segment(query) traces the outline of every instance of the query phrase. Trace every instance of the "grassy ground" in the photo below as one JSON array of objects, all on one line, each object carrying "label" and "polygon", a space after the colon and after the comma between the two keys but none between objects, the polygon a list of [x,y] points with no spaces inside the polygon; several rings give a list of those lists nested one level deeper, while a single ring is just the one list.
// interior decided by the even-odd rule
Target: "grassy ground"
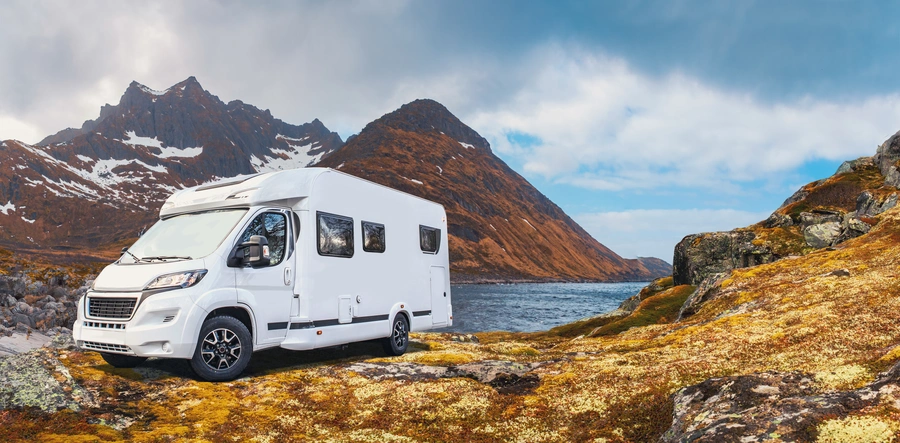
[{"label": "grassy ground", "polygon": [[[856,388],[870,381],[900,357],[900,257],[900,208],[885,213],[871,234],[844,243],[840,247],[731,273],[719,295],[682,322],[672,322],[690,287],[672,287],[644,299],[632,315],[602,324],[582,324],[558,333],[523,334],[505,333],[476,334],[481,343],[459,343],[444,334],[416,334],[413,351],[396,358],[382,357],[375,344],[356,344],[343,351],[288,352],[274,349],[257,354],[245,378],[231,383],[212,384],[195,380],[182,362],[159,360],[135,370],[118,370],[106,365],[96,354],[59,351],[65,367],[80,384],[95,394],[96,406],[82,411],[47,414],[29,410],[0,412],[0,441],[263,441],[519,441],[523,442],[606,441],[654,441],[671,423],[671,395],[676,389],[714,377],[772,370],[808,372],[819,391]],[[449,366],[486,360],[502,360],[541,364],[532,372],[540,378],[536,386],[503,395],[490,386],[468,378],[374,380],[346,368],[350,362],[409,362],[427,365]],[[861,424],[874,426],[890,436],[900,431],[900,410],[896,404],[883,404],[851,419],[824,422],[816,430],[823,442]]]}]

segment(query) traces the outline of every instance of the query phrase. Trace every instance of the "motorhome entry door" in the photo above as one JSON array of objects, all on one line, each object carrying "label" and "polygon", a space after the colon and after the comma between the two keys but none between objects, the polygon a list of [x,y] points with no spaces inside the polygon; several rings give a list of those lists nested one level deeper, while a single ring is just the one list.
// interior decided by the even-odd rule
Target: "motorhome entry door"
[{"label": "motorhome entry door", "polygon": [[447,296],[446,279],[446,267],[431,266],[430,278],[432,307],[431,309],[432,319],[434,325],[446,324],[448,316],[447,309],[448,300]]}]

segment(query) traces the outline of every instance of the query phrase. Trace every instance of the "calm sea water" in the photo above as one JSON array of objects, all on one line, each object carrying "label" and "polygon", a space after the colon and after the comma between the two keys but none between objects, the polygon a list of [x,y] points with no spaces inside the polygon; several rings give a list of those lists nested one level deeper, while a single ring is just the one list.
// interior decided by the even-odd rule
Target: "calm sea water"
[{"label": "calm sea water", "polygon": [[613,310],[624,300],[638,293],[648,283],[546,283],[541,284],[475,285],[452,285],[452,297],[454,326],[440,331],[465,332],[474,332],[498,330],[521,332],[540,331]]}]

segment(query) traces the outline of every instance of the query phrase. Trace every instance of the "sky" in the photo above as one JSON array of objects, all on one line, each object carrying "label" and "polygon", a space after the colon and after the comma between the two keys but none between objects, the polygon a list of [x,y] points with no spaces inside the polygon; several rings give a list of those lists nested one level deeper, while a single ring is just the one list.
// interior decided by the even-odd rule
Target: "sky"
[{"label": "sky", "polygon": [[131,80],[162,90],[192,75],[224,101],[239,99],[271,112],[286,122],[300,124],[317,118],[345,139],[378,117],[416,98],[433,98],[490,141],[494,152],[562,208],[598,240],[624,257],[655,256],[671,262],[673,246],[686,235],[749,225],[765,218],[803,184],[832,175],[842,161],[875,154],[876,147],[900,128],[900,24],[892,18],[900,14],[900,2],[819,1],[626,1],[350,1],[58,1],[0,1],[0,137],[33,143],[65,127],[79,127],[84,120],[96,118],[101,104],[116,103]]}]

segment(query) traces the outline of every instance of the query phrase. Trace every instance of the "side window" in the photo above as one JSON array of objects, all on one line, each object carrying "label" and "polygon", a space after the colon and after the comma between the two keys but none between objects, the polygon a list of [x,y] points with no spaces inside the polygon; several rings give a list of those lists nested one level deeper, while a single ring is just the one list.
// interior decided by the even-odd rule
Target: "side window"
[{"label": "side window", "polygon": [[346,257],[352,257],[354,252],[354,243],[353,222],[352,218],[331,214],[321,212],[317,212],[317,243],[318,253],[325,256]]},{"label": "side window", "polygon": [[243,234],[240,241],[243,242],[249,241],[250,237],[254,235],[260,235],[266,237],[270,251],[270,266],[279,265],[284,258],[287,244],[287,222],[284,214],[271,212],[266,212],[259,215],[251,221],[248,227]]},{"label": "side window", "polygon": [[440,245],[440,229],[419,225],[420,243],[420,249],[425,252],[432,253],[437,253]]},{"label": "side window", "polygon": [[383,253],[385,250],[385,228],[383,224],[362,221],[363,243],[363,250],[367,252],[372,252]]}]

